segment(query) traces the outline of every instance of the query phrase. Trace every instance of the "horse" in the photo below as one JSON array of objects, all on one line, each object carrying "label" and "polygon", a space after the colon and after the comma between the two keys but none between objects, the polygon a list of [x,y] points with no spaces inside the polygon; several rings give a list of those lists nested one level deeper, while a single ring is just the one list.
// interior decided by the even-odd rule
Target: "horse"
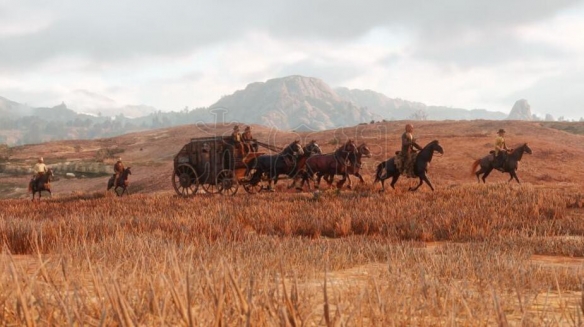
[{"label": "horse", "polygon": [[268,190],[273,191],[272,183],[276,184],[280,174],[286,174],[292,177],[300,170],[298,169],[299,157],[304,156],[304,150],[301,145],[299,140],[295,140],[282,150],[279,154],[273,155],[260,155],[248,164],[248,169],[255,168],[255,171],[249,183],[254,186],[260,182],[263,174],[267,174],[269,182],[268,186]]},{"label": "horse", "polygon": [[[371,152],[369,148],[366,144],[367,143],[363,143],[357,147],[357,152],[355,158],[355,164],[347,167],[347,174],[348,183],[347,188],[352,190],[352,181],[349,175],[353,175],[359,178],[361,184],[365,182],[362,176],[359,172],[362,166],[362,157],[369,158],[371,157]],[[329,185],[333,183],[334,175],[327,174],[323,176],[325,180]]]},{"label": "horse", "polygon": [[[334,153],[328,154],[315,155],[310,157],[306,160],[306,170],[302,177],[303,181],[302,182],[301,187],[310,180],[314,180],[314,174],[317,175],[316,187],[319,187],[321,178],[326,175],[342,175],[343,179],[337,183],[337,188],[340,189],[347,179],[348,175],[347,168],[355,165],[358,151],[356,144],[353,140],[348,140],[345,144],[337,149]],[[325,179],[330,187],[332,184],[332,177],[330,181]]]},{"label": "horse", "polygon": [[46,173],[39,177],[35,180],[34,181],[30,180],[30,188],[32,192],[32,199],[34,202],[35,194],[35,193],[39,192],[39,201],[40,201],[42,193],[42,191],[48,191],[51,198],[52,194],[50,184],[54,175],[52,169],[48,168]]},{"label": "horse", "polygon": [[[510,178],[508,182],[511,182],[514,178],[520,184],[516,171],[518,167],[518,162],[521,160],[524,153],[532,154],[532,151],[526,143],[512,150],[508,153],[505,161],[502,167],[498,168],[493,167],[494,160],[498,160],[494,156],[494,154],[490,154],[480,159],[475,160],[472,166],[471,175],[476,175],[478,183],[481,179],[479,175],[483,174],[482,179],[483,183],[486,183],[486,179],[494,168],[504,173],[510,173]],[[476,168],[480,165],[480,169],[476,172]]]},{"label": "horse", "polygon": [[305,174],[305,168],[306,160],[310,157],[316,155],[322,154],[322,151],[320,147],[317,143],[313,141],[304,147],[303,148],[304,154],[299,158],[297,167],[297,171],[293,174],[294,178],[292,182],[288,187],[289,190],[294,187],[298,190],[302,190],[302,186],[296,186],[297,185],[298,178]]},{"label": "horse", "polygon": [[[116,184],[115,181],[115,174],[108,180],[107,191],[109,191],[113,186],[115,192],[118,196],[122,196],[126,191],[129,196],[129,191],[127,192],[127,188],[129,184],[128,177],[128,176],[132,174],[131,171],[131,167],[128,167],[123,170],[118,179]],[[122,193],[118,194],[117,190],[118,188],[122,188]],[[116,185],[114,185],[115,182]]]},{"label": "horse", "polygon": [[[419,183],[415,188],[410,187],[409,191],[416,191],[422,184],[424,181],[434,192],[434,187],[426,175],[428,166],[432,159],[434,152],[442,154],[445,153],[438,140],[434,140],[426,145],[418,154],[414,163],[414,173],[419,179]],[[374,183],[381,181],[382,187],[382,192],[385,191],[384,181],[392,176],[391,187],[395,189],[394,185],[400,177],[400,173],[397,168],[395,162],[395,156],[386,161],[378,164]],[[385,169],[385,174],[383,174],[383,169]]]}]

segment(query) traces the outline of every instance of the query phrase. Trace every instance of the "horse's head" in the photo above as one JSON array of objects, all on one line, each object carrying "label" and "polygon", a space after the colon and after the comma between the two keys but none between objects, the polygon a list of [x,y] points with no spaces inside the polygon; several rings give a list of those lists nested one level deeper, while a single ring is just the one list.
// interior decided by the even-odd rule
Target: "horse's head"
[{"label": "horse's head", "polygon": [[125,175],[130,175],[132,174],[131,169],[131,167],[128,167],[124,169],[124,172],[127,174]]},{"label": "horse's head", "polygon": [[369,148],[366,144],[367,143],[363,143],[357,148],[359,153],[364,157],[369,158],[371,157],[371,152]]},{"label": "horse's head", "polygon": [[342,149],[343,151],[351,154],[355,154],[359,153],[359,151],[356,144],[353,140],[349,139],[343,146]]},{"label": "horse's head", "polygon": [[526,142],[522,147],[523,147],[525,153],[532,154],[532,150],[531,149],[527,144]]},{"label": "horse's head", "polygon": [[303,150],[305,155],[322,154],[322,151],[320,147],[317,143],[313,141],[306,146],[305,146]]},{"label": "horse's head", "polygon": [[300,156],[304,154],[304,151],[301,145],[300,140],[296,140],[289,144],[283,152],[285,154],[290,154],[298,156]]},{"label": "horse's head", "polygon": [[49,168],[47,170],[46,176],[47,174],[47,180],[50,181],[53,179],[54,175],[53,169]]},{"label": "horse's head", "polygon": [[440,145],[438,140],[435,140],[431,142],[425,147],[430,147],[433,152],[437,152],[441,154],[444,154],[444,151],[441,145]]}]

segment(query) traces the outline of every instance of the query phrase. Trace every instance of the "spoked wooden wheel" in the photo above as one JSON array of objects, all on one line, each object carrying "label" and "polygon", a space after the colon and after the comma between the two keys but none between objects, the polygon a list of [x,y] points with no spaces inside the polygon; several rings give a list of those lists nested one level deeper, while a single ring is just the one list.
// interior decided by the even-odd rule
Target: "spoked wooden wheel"
[{"label": "spoked wooden wheel", "polygon": [[192,166],[188,164],[181,164],[173,171],[172,182],[173,186],[176,192],[179,196],[186,197],[193,196],[197,192],[199,185],[198,176],[196,172]]},{"label": "spoked wooden wheel", "polygon": [[202,184],[202,188],[204,189],[206,193],[213,194],[217,194],[221,192],[222,190],[222,185],[217,183],[216,180],[214,180],[209,177],[208,179],[207,177],[207,181]]},{"label": "spoked wooden wheel", "polygon": [[249,170],[247,177],[246,175],[246,180],[243,184],[243,186],[246,192],[250,194],[254,194],[259,192],[263,189],[262,182],[262,178],[254,185],[251,184],[250,181],[254,175],[256,171],[256,169],[254,168]]},{"label": "spoked wooden wheel", "polygon": [[238,192],[239,184],[233,171],[225,169],[219,172],[216,179],[216,184],[220,186],[220,192],[232,195],[234,195]]}]

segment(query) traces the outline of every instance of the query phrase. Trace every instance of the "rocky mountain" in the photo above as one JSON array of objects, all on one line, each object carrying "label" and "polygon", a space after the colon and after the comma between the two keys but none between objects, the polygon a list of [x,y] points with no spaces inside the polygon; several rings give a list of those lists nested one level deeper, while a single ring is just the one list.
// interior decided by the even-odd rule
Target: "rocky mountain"
[{"label": "rocky mountain", "polygon": [[383,94],[369,90],[350,89],[341,87],[335,89],[336,93],[344,99],[352,102],[358,106],[365,107],[374,114],[389,119],[418,119],[419,114],[423,113],[425,118],[429,120],[472,120],[476,119],[495,120],[501,120],[506,118],[506,114],[499,112],[493,112],[482,109],[475,109],[471,110],[439,106],[428,106],[422,103],[409,101],[400,99],[390,98]]},{"label": "rocky mountain", "polygon": [[222,108],[226,111],[225,120],[249,123],[257,123],[281,129],[292,129],[303,128],[321,130],[344,126],[349,126],[364,122],[369,122],[377,117],[365,108],[357,105],[348,99],[344,99],[320,79],[300,76],[291,76],[283,78],[273,79],[263,82],[249,84],[244,90],[237,91],[231,95],[224,97],[210,107],[210,110]]},{"label": "rocky mountain", "polygon": [[522,120],[529,121],[533,120],[533,115],[531,111],[531,108],[527,100],[523,99],[520,99],[515,102],[509,115],[507,118],[509,120]]}]

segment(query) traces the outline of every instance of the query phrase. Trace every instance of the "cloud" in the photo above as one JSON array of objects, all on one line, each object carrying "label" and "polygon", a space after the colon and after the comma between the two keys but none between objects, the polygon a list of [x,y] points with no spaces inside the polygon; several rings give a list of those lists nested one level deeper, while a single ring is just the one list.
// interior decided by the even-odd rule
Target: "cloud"
[{"label": "cloud", "polygon": [[212,44],[236,40],[251,32],[260,31],[268,32],[278,39],[304,39],[348,41],[359,37],[377,27],[404,27],[418,32],[421,46],[429,40],[446,40],[467,30],[487,31],[478,35],[484,35],[494,27],[504,27],[520,25],[553,16],[559,11],[577,3],[573,0],[543,1],[492,1],[488,2],[453,0],[445,1],[389,1],[377,0],[358,2],[346,0],[336,1],[313,1],[305,0],[285,2],[263,0],[237,1],[209,1],[171,0],[166,2],[135,0],[120,1],[110,0],[88,2],[84,1],[63,1],[44,5],[31,1],[19,1],[20,5],[14,9],[8,6],[3,7],[5,17],[17,17],[9,29],[24,31],[35,24],[35,19],[28,19],[27,9],[31,12],[32,17],[42,15],[47,18],[40,28],[33,28],[24,33],[9,34],[0,36],[0,67],[5,70],[14,67],[22,69],[59,56],[82,56],[98,62],[123,61],[142,56],[166,56],[183,55]]},{"label": "cloud", "polygon": [[[0,95],[37,105],[54,105],[74,96],[73,90],[83,89],[113,99],[119,104],[142,103],[168,110],[210,105],[222,96],[243,88],[249,83],[294,74],[318,77],[330,85],[376,90],[391,96],[432,104],[508,111],[517,97],[526,97],[535,109],[539,97],[535,93],[547,94],[546,101],[558,103],[562,92],[545,92],[542,88],[549,83],[556,83],[550,89],[569,90],[574,80],[570,77],[584,54],[584,45],[579,34],[584,27],[582,1],[568,0],[467,1],[463,0],[425,1],[418,0],[322,1],[303,0],[286,2],[263,0],[235,1],[186,0],[152,1],[138,0],[116,1],[112,0],[88,1],[63,0],[50,3],[26,0],[11,3],[0,1]],[[579,101],[575,94],[565,96],[571,101]]]}]

